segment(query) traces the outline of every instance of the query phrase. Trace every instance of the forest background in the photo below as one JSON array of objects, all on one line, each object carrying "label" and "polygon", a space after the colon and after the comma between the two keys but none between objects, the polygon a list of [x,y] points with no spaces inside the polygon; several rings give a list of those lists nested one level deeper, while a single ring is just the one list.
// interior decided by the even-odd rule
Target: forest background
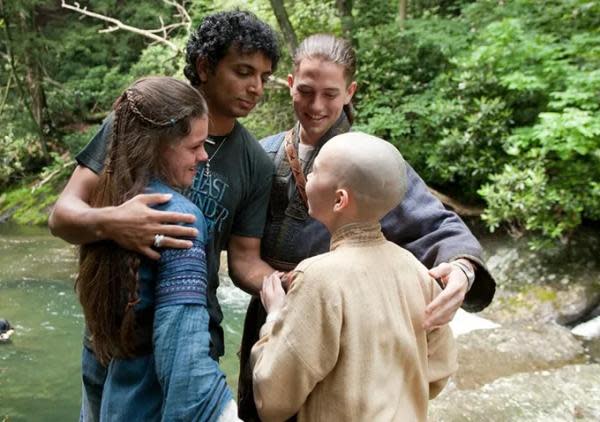
[{"label": "forest background", "polygon": [[[567,243],[579,225],[600,221],[600,2],[585,0],[258,0],[213,2],[208,0],[173,1],[169,0],[100,0],[76,2],[52,0],[0,0],[0,222],[10,219],[21,224],[45,224],[48,212],[75,166],[74,155],[88,142],[119,93],[138,77],[154,74],[182,77],[183,51],[188,34],[207,13],[235,8],[251,10],[278,30],[284,57],[260,104],[243,122],[258,139],[292,126],[293,114],[288,90],[281,83],[291,68],[290,52],[303,37],[318,32],[331,32],[352,39],[358,58],[355,128],[383,137],[398,147],[437,195],[463,215],[480,217],[492,231],[502,226],[517,235],[527,233],[534,248]],[[108,22],[72,9],[79,7],[114,20]]]}]

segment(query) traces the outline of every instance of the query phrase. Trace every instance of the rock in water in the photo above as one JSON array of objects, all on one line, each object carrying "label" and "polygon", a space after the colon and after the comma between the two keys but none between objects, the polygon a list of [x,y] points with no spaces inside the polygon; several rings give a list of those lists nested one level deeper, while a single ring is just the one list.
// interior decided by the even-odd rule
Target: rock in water
[{"label": "rock in water", "polygon": [[600,338],[600,316],[595,318],[578,325],[574,327],[571,331],[573,334],[587,339]]},{"label": "rock in water", "polygon": [[10,337],[14,332],[10,323],[5,319],[0,319],[0,342],[7,342],[10,338]]},{"label": "rock in water", "polygon": [[469,313],[461,309],[459,309],[450,323],[450,327],[451,327],[455,337],[476,330],[498,328],[500,325],[471,313]]}]

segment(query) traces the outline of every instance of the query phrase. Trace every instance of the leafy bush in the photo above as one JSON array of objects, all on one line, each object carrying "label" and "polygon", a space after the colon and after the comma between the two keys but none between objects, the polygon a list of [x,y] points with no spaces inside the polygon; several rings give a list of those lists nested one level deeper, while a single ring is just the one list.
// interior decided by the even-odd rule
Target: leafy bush
[{"label": "leafy bush", "polygon": [[468,203],[483,199],[487,205],[483,218],[493,230],[503,223],[518,231],[532,231],[547,240],[568,239],[570,234],[585,218],[597,220],[600,216],[598,185],[600,178],[600,71],[600,6],[581,0],[539,2],[524,0],[502,3],[483,0],[464,7],[464,13],[456,19],[444,19],[434,16],[408,22],[407,30],[400,33],[392,23],[362,30],[358,34],[360,64],[358,100],[359,128],[379,135],[394,143],[427,181],[455,193]]},{"label": "leafy bush", "polygon": [[38,170],[44,161],[40,144],[34,131],[28,131],[19,126],[20,121],[4,121],[2,129],[0,131],[0,191],[4,189],[8,186],[21,180],[25,177],[33,172]]}]

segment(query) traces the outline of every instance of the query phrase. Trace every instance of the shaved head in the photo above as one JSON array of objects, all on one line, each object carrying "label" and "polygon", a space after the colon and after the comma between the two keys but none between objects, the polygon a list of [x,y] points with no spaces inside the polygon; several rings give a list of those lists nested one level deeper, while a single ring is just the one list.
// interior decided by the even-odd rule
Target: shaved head
[{"label": "shaved head", "polygon": [[336,136],[326,143],[321,150],[318,157],[321,161],[326,162],[337,181],[337,188],[349,190],[355,199],[361,218],[379,220],[402,201],[407,188],[406,164],[401,154],[393,145],[379,138],[360,132],[352,132]]}]

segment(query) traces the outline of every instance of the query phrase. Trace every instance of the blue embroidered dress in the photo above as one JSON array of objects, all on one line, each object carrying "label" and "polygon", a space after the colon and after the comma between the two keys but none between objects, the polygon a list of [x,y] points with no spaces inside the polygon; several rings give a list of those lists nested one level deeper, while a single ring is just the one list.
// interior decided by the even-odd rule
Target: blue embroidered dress
[{"label": "blue embroidered dress", "polygon": [[233,399],[223,373],[216,362],[209,357],[210,335],[208,329],[209,319],[206,296],[207,282],[205,247],[208,239],[205,220],[200,210],[191,202],[173,189],[159,181],[153,180],[149,185],[149,191],[157,193],[168,193],[173,195],[171,201],[154,207],[161,210],[195,214],[196,220],[194,226],[199,233],[191,249],[163,249],[158,263],[143,258],[139,273],[139,293],[141,301],[135,307],[137,316],[154,309],[151,350],[146,355],[127,359],[113,359],[106,368],[102,366],[88,347],[84,347],[82,358],[83,388],[82,421],[156,421],[163,420],[210,421],[217,420],[226,404]]}]

